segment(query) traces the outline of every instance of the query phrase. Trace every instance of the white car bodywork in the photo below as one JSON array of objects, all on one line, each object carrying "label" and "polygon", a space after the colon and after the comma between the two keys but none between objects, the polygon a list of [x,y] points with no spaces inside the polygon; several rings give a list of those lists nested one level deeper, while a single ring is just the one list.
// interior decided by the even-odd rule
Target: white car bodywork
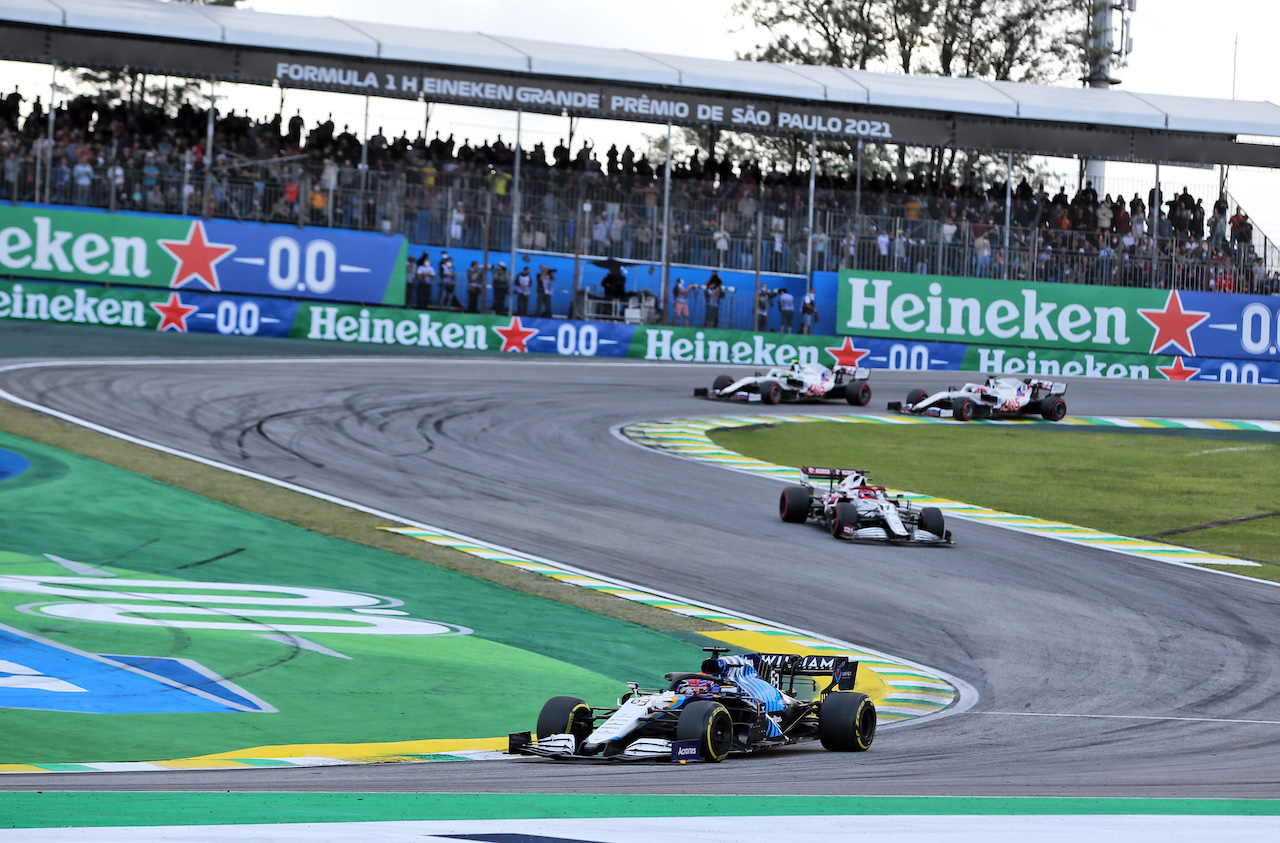
[{"label": "white car bodywork", "polygon": [[941,418],[963,418],[960,409],[966,400],[971,402],[969,418],[987,418],[1023,415],[1040,415],[1049,420],[1057,421],[1065,416],[1065,402],[1061,399],[1067,388],[1067,384],[1038,379],[991,376],[983,383],[967,383],[958,389],[953,388],[922,396],[912,393],[907,402],[890,402],[889,409],[907,413],[929,415]]},{"label": "white car bodywork", "polygon": [[[843,398],[852,404],[865,404],[870,397],[870,387],[862,388],[871,373],[868,368],[837,365],[831,368],[815,363],[794,363],[787,366],[775,366],[763,373],[758,372],[735,380],[728,376],[721,376],[711,389],[695,389],[695,396],[724,399],[734,399],[768,403],[779,401],[799,401]],[[861,389],[861,393],[851,400],[849,390]],[[770,384],[776,384],[778,389],[772,397]]]},{"label": "white car bodywork", "polygon": [[[835,538],[930,544],[952,544],[951,535],[945,528],[941,512],[931,507],[921,508],[900,496],[891,496],[883,486],[873,485],[864,470],[806,467],[801,470],[806,479],[803,486],[789,488],[782,493],[779,512],[783,520],[797,522],[812,519],[824,523]],[[825,489],[820,488],[811,481],[816,479],[828,481]]]}]

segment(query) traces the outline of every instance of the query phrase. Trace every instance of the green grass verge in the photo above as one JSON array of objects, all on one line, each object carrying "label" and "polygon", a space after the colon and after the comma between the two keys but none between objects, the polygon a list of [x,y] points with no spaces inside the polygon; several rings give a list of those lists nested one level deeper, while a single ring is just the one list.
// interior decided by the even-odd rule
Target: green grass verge
[{"label": "green grass verge", "polygon": [[[896,488],[968,502],[994,509],[1070,523],[1127,536],[1144,535],[1280,511],[1280,442],[1236,442],[1190,436],[1124,434],[1063,429],[991,426],[830,424],[812,423],[715,430],[710,438],[724,448],[774,463],[793,466],[810,465],[867,469],[878,482]],[[1162,541],[1280,565],[1280,515],[1157,538]],[[1278,572],[1251,568],[1271,580]]]},{"label": "green grass verge", "polygon": [[380,529],[403,525],[316,498],[140,446],[0,401],[0,430],[92,458],[250,512],[256,512],[325,535],[410,557],[425,563],[460,572],[521,591],[664,632],[697,632],[720,628],[714,624],[565,583]]}]

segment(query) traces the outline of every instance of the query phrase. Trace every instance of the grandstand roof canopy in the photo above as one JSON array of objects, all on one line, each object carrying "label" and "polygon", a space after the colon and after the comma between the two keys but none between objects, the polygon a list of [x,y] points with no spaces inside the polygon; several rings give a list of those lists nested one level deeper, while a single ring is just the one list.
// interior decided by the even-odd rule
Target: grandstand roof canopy
[{"label": "grandstand roof canopy", "polygon": [[878,73],[837,68],[683,57],[632,49],[610,49],[463,32],[148,0],[0,0],[0,58],[84,67],[125,67],[154,73],[500,108],[646,122],[719,125],[727,130],[874,141],[1128,161],[1280,167],[1280,146],[1237,141],[1242,134],[1280,139],[1280,106],[1267,102],[1219,100],[954,78]]}]

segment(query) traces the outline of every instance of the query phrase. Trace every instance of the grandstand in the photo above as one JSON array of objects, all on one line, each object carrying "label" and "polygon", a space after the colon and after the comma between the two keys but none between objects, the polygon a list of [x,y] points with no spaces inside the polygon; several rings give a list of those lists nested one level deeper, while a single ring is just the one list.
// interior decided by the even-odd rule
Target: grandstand
[{"label": "grandstand", "polygon": [[[440,137],[363,137],[297,116],[256,121],[231,109],[215,115],[189,102],[165,112],[154,104],[106,106],[85,95],[60,103],[54,113],[14,95],[0,103],[0,199],[403,233],[415,255],[426,247],[474,249],[505,254],[578,254],[667,268],[673,264],[808,276],[845,268],[1212,291],[1276,293],[1280,255],[1229,196],[1135,190],[1125,196],[1099,195],[1087,184],[1069,194],[1053,185],[940,181],[927,171],[888,179],[862,172],[816,172],[809,160],[786,172],[716,156],[655,162],[632,150],[526,146],[499,138],[474,145]],[[0,57],[70,66],[124,67],[165,74],[657,123],[699,125],[798,136],[806,142],[835,139],[1004,153],[1072,154],[1123,161],[1280,166],[1280,147],[1239,141],[1242,135],[1280,136],[1280,109],[1268,103],[1229,102],[738,62],[721,62],[207,7],[178,6],[145,0],[26,0],[0,4]],[[728,324],[747,322],[755,295],[740,294],[727,310]],[[771,120],[734,124],[732,114],[745,109]]]}]

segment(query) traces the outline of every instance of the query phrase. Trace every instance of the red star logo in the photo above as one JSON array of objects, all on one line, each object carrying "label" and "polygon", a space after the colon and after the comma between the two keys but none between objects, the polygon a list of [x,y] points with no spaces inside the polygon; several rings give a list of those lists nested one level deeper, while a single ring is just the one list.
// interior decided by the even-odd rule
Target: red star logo
[{"label": "red star logo", "polygon": [[519,316],[513,316],[510,324],[506,328],[496,327],[492,328],[502,337],[503,342],[501,352],[513,351],[524,353],[528,351],[526,344],[529,339],[538,333],[537,329],[527,329],[523,327]]},{"label": "red star logo", "polygon": [[1170,381],[1187,381],[1192,379],[1202,370],[1198,368],[1184,367],[1182,356],[1175,357],[1174,365],[1169,367],[1155,367]]},{"label": "red star logo", "polygon": [[172,292],[167,303],[163,304],[151,303],[150,306],[163,317],[157,330],[162,332],[171,328],[182,333],[187,332],[186,320],[190,315],[198,310],[198,306],[183,304],[177,292]]},{"label": "red star logo", "polygon": [[178,264],[169,286],[176,289],[189,281],[196,280],[203,284],[211,291],[220,291],[220,286],[215,265],[236,249],[233,244],[207,243],[203,221],[197,220],[192,222],[186,241],[158,240],[159,245],[172,255]]},{"label": "red star logo", "polygon": [[1193,342],[1190,336],[1192,330],[1211,315],[1209,312],[1183,311],[1178,290],[1171,290],[1163,310],[1149,309],[1138,309],[1138,313],[1156,329],[1156,335],[1152,342],[1149,353],[1154,354],[1171,344],[1185,355],[1195,357],[1195,352]]},{"label": "red star logo", "polygon": [[869,350],[856,349],[850,337],[845,337],[842,346],[824,349],[835,358],[837,365],[855,367],[863,357],[869,354]]}]

